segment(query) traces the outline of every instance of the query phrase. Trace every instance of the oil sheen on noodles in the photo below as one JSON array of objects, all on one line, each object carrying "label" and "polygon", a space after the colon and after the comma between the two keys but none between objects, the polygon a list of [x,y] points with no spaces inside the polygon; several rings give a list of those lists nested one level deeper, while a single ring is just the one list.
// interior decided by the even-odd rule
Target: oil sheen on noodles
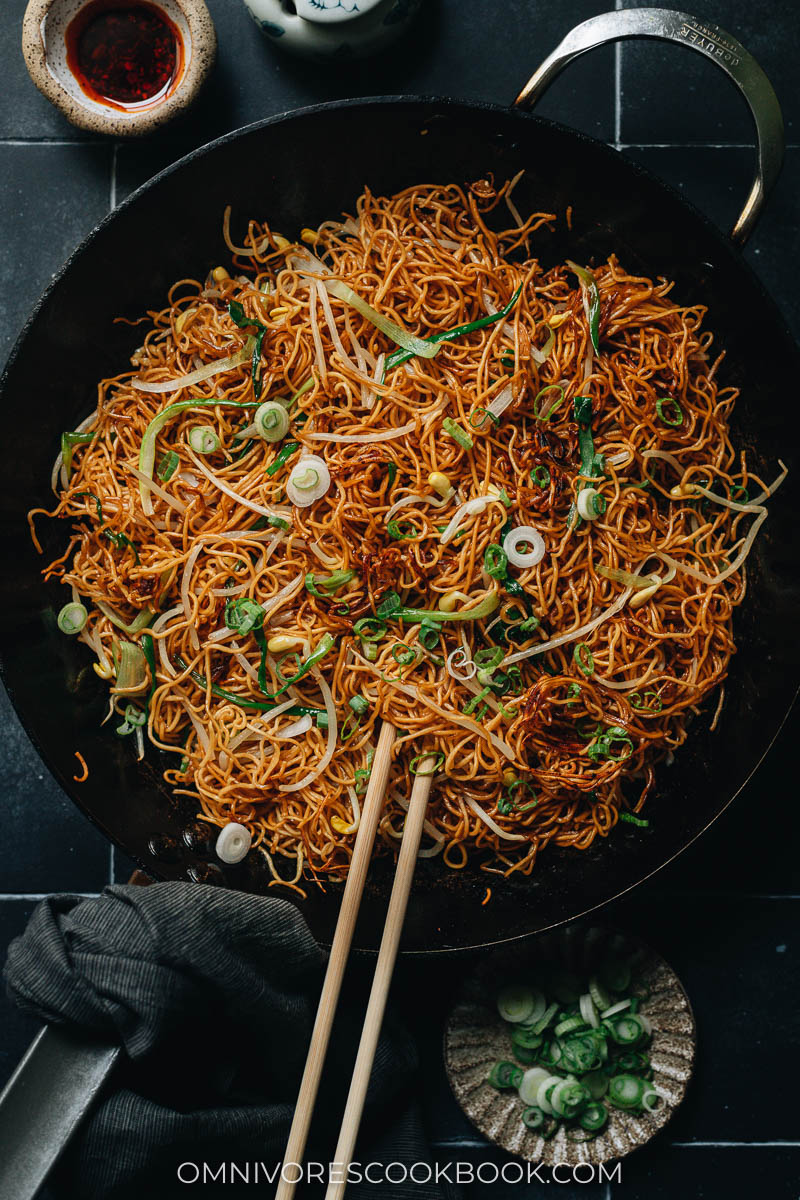
[{"label": "oil sheen on noodles", "polygon": [[204,280],[176,282],[162,311],[149,314],[143,343],[124,372],[99,384],[94,415],[66,440],[54,473],[58,516],[71,530],[45,574],[72,588],[73,604],[61,627],[86,641],[110,690],[113,726],[143,751],[146,737],[165,755],[165,778],[209,823],[246,825],[277,880],[341,878],[347,871],[379,723],[388,718],[399,730],[379,847],[396,850],[415,767],[433,753],[437,767],[422,853],[458,870],[469,863],[491,873],[529,872],[548,843],[583,850],[624,820],[644,825],[655,766],[678,750],[700,705],[716,721],[732,651],[732,613],[746,592],[745,564],[771,491],[732,443],[728,426],[735,401],[699,306],[683,305],[668,280],[631,276],[620,262],[539,264],[550,255],[550,230],[571,213],[520,217],[510,183],[482,180],[467,186],[415,186],[387,199],[364,192],[352,216],[301,231],[295,243],[255,220],[232,241],[230,212],[223,228],[233,259]]}]

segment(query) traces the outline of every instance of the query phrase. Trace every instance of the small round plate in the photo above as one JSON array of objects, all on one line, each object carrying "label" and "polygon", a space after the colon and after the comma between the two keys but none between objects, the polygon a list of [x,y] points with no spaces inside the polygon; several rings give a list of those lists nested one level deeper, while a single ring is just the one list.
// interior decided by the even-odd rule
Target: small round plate
[{"label": "small round plate", "polygon": [[[547,1165],[607,1162],[622,1157],[648,1141],[664,1127],[684,1097],[693,1071],[696,1045],[696,1028],[690,1002],[676,974],[662,958],[636,938],[596,927],[580,928],[572,927],[536,939],[527,951],[518,947],[496,953],[484,960],[464,982],[446,1026],[444,1048],[446,1071],[454,1096],[469,1120],[487,1140],[528,1161]],[[515,1091],[497,1091],[486,1080],[493,1062],[513,1059],[509,1028],[498,1015],[495,998],[502,981],[535,974],[537,965],[560,962],[587,978],[608,947],[624,944],[635,953],[634,989],[646,993],[639,1010],[651,1020],[654,1032],[648,1052],[654,1073],[653,1082],[664,1094],[664,1102],[654,1112],[641,1115],[610,1107],[607,1129],[591,1141],[571,1142],[563,1125],[550,1141],[523,1126],[521,1115],[525,1106]]]}]

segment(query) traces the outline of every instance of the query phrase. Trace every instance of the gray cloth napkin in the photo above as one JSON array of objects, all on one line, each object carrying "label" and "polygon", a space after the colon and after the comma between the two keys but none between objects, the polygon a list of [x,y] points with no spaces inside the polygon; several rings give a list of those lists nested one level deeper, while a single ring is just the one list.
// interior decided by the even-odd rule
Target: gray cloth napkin
[{"label": "gray cloth napkin", "polygon": [[[43,1020],[121,1043],[128,1054],[98,1105],[73,1140],[51,1183],[54,1196],[95,1200],[202,1195],[274,1195],[263,1173],[281,1162],[312,1026],[325,960],[298,910],[290,902],[176,881],[144,887],[115,884],[97,899],[55,896],[38,905],[23,935],[12,942],[4,974],[10,996],[19,1006]],[[361,1163],[427,1164],[429,1152],[413,1100],[412,1084],[417,1065],[414,1042],[389,1016],[378,1047],[357,1154]],[[306,1159],[324,1164],[332,1156],[366,999],[363,993],[340,1002]],[[352,1183],[348,1197],[386,1196],[436,1200],[454,1193],[433,1183],[407,1181],[388,1184]],[[233,1162],[260,1180],[260,1186],[231,1182]],[[178,1170],[181,1163],[208,1164],[205,1179],[187,1190],[195,1169]],[[319,1193],[319,1186],[304,1184],[297,1195]],[[226,1175],[213,1176],[226,1163]]]}]

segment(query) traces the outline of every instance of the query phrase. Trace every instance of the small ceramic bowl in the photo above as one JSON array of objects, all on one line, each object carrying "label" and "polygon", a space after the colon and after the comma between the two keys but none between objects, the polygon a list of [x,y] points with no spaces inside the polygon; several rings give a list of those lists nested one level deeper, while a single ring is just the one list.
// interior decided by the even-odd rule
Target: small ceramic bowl
[{"label": "small ceramic bowl", "polygon": [[213,64],[216,51],[216,32],[204,0],[147,0],[149,8],[161,11],[175,30],[180,43],[176,59],[177,65],[172,79],[159,95],[134,105],[119,105],[102,102],[85,89],[69,63],[67,32],[72,21],[95,0],[30,0],[23,19],[22,50],[29,73],[37,88],[76,126],[94,133],[123,137],[143,135],[164,124],[187,109],[193,102]]},{"label": "small ceramic bowl", "polygon": [[[677,976],[662,958],[635,938],[621,938],[607,929],[572,927],[536,938],[526,951],[517,946],[486,958],[464,982],[446,1028],[444,1050],[446,1070],[454,1096],[469,1120],[488,1140],[527,1161],[547,1165],[589,1163],[597,1165],[618,1159],[649,1141],[665,1125],[684,1098],[693,1071],[696,1043],[696,1028],[690,1002]],[[550,1141],[524,1126],[520,1117],[525,1106],[515,1091],[496,1091],[486,1079],[493,1062],[512,1059],[509,1028],[499,1017],[495,1003],[500,979],[536,978],[536,971],[551,965],[564,965],[585,979],[608,947],[621,941],[637,956],[631,991],[645,995],[640,1011],[652,1021],[653,1035],[648,1050],[655,1084],[664,1100],[653,1112],[638,1114],[609,1106],[609,1121],[603,1132],[591,1141],[571,1141],[564,1124]]]},{"label": "small ceramic bowl", "polygon": [[403,32],[421,5],[421,0],[244,0],[247,8],[266,36],[281,48],[293,53],[320,61],[345,60],[362,57],[383,49]]}]

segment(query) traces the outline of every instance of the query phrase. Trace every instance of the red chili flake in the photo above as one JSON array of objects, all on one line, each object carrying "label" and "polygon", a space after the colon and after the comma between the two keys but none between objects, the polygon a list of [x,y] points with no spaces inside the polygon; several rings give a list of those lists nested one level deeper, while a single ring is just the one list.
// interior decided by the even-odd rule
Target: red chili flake
[{"label": "red chili flake", "polygon": [[142,0],[95,0],[83,8],[69,24],[66,34],[68,64],[83,90],[95,100],[115,108],[127,108],[148,103],[166,96],[176,82],[182,69],[183,51],[182,40],[176,27],[163,11]]}]

